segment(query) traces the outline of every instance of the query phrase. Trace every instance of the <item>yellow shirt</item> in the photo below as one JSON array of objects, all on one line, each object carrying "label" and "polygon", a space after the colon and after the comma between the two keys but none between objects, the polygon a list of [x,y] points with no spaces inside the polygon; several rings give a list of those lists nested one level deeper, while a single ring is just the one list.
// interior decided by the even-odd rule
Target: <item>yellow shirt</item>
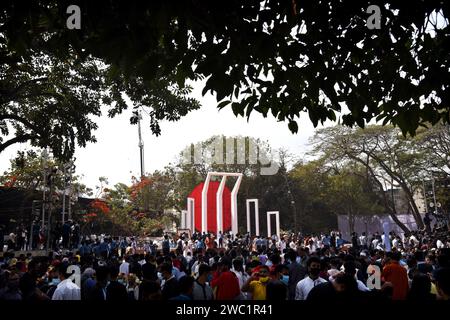
[{"label": "yellow shirt", "polygon": [[266,285],[262,283],[259,281],[251,281],[249,285],[251,292],[252,292],[253,300],[266,300]]},{"label": "yellow shirt", "polygon": [[430,292],[433,294],[437,295],[437,291],[436,287],[434,283],[431,284],[431,288]]}]

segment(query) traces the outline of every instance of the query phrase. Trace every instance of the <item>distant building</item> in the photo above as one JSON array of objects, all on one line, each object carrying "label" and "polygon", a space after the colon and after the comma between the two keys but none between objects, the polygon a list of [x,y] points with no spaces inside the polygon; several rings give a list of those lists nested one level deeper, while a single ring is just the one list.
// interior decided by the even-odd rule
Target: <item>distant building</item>
[{"label": "distant building", "polygon": [[[419,212],[423,218],[427,212],[434,212],[434,200],[436,194],[436,199],[450,199],[450,179],[445,180],[435,181],[434,186],[434,194],[433,189],[432,180],[425,181],[414,190],[413,196],[414,202],[417,207]],[[383,223],[389,223],[392,231],[402,235],[403,232],[392,219],[388,213],[384,215],[355,217],[354,231],[360,234],[365,231],[368,235],[376,232],[383,233]],[[397,218],[411,230],[416,230],[417,226],[407,199],[406,198],[404,192],[401,188],[393,188],[385,191],[386,195],[392,200],[397,213]],[[342,232],[344,239],[349,240],[351,236],[349,225],[348,216],[344,215],[338,215],[338,229]],[[449,203],[442,201],[442,203],[437,200],[438,212],[443,215],[448,215],[448,211]],[[433,218],[431,224],[433,226],[437,219]]]}]

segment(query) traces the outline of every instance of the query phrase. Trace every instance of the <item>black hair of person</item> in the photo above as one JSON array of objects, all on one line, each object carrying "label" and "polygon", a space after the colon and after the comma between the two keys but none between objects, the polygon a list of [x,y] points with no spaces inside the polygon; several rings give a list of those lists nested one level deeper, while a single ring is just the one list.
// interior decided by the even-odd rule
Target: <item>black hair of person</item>
[{"label": "black hair of person", "polygon": [[205,264],[201,264],[199,267],[198,274],[199,276],[203,276],[202,275],[211,271],[211,267],[209,265]]},{"label": "black hair of person", "polygon": [[170,274],[172,273],[173,268],[171,264],[164,262],[165,263],[161,264],[161,268],[160,269],[161,273],[166,272]]},{"label": "black hair of person", "polygon": [[101,282],[102,281],[106,281],[108,277],[110,270],[107,266],[101,266],[96,269],[96,279]]},{"label": "black hair of person", "polygon": [[317,257],[314,256],[310,257],[307,261],[307,265],[308,269],[310,267],[312,263],[316,263],[320,264],[320,259]]},{"label": "black hair of person", "polygon": [[67,263],[63,262],[59,264],[58,265],[56,269],[60,275],[61,275],[66,279],[71,276],[67,272],[67,268],[68,270],[69,264]]},{"label": "black hair of person", "polygon": [[189,276],[182,276],[178,282],[180,292],[185,294],[189,293],[189,292],[193,286],[195,281],[193,277]]}]

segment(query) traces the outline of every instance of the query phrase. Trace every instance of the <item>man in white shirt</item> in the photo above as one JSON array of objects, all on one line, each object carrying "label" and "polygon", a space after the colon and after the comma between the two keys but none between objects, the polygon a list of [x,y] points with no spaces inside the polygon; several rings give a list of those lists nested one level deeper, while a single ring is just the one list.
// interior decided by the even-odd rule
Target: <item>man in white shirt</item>
[{"label": "man in white shirt", "polygon": [[302,280],[298,282],[295,295],[295,300],[306,300],[309,293],[314,287],[322,283],[328,282],[324,279],[319,277],[320,269],[320,259],[316,257],[310,257],[307,262],[308,276]]},{"label": "man in white shirt", "polygon": [[411,244],[412,243],[414,247],[418,246],[420,243],[418,239],[413,235],[411,235],[409,239],[409,243]]},{"label": "man in white shirt", "polygon": [[399,248],[400,240],[398,237],[394,237],[394,239],[392,241],[392,247],[395,248]]},{"label": "man in white shirt", "polygon": [[376,238],[375,237],[372,241],[372,247],[375,248],[378,246],[379,242],[380,241]]},{"label": "man in white shirt", "polygon": [[58,271],[59,277],[61,281],[58,285],[54,293],[53,292],[52,300],[81,300],[81,292],[80,287],[73,283],[71,279],[69,279],[69,275],[67,274],[68,264],[66,263],[61,263],[58,267]]},{"label": "man in white shirt", "polygon": [[287,245],[285,239],[281,239],[279,242],[278,240],[277,247],[282,253],[285,250]]},{"label": "man in white shirt", "polygon": [[123,262],[122,263],[119,268],[119,273],[121,274],[125,274],[127,277],[129,273],[129,256],[126,256]]},{"label": "man in white shirt", "polygon": [[245,271],[244,269],[243,260],[238,258],[233,260],[233,267],[231,270],[236,276],[237,277],[239,282],[239,286],[241,290],[241,296],[245,301],[248,297],[248,296],[246,292],[242,292],[242,288],[243,286],[247,281],[250,277]]},{"label": "man in white shirt", "polygon": [[359,238],[359,245],[363,248],[367,249],[367,237],[365,232],[363,232]]},{"label": "man in white shirt", "polygon": [[297,247],[294,241],[292,240],[289,245],[290,248],[294,250],[298,249],[297,248]]}]

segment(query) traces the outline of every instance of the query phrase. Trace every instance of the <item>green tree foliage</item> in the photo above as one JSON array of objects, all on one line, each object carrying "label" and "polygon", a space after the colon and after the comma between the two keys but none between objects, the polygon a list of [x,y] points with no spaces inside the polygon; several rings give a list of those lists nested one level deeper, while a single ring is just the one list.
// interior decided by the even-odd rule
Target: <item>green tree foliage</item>
[{"label": "green tree foliage", "polygon": [[[69,43],[65,40],[76,39],[75,34],[65,34],[66,28],[58,28],[56,18],[65,20],[67,5],[63,8],[57,3],[48,3],[42,1],[28,4],[23,3],[3,2],[0,9],[0,152],[15,143],[31,142],[34,147],[50,147],[55,157],[65,160],[71,159],[76,145],[83,147],[90,142],[97,142],[93,133],[97,127],[94,119],[102,114],[101,106],[105,104],[108,116],[112,117],[122,112],[131,105],[134,112],[129,121],[133,124],[137,123],[139,110],[149,113],[151,130],[156,135],[160,134],[159,120],[175,121],[191,110],[197,109],[199,105],[197,101],[189,97],[191,87],[183,84],[179,85],[174,77],[173,70],[167,70],[155,64],[152,71],[138,61],[130,59],[128,65],[113,64],[101,54],[96,55],[74,42]],[[117,52],[124,44],[118,47],[108,48],[99,46],[97,53],[109,51],[119,55],[126,54]],[[146,78],[127,72],[131,69],[144,71],[153,76]],[[97,40],[99,44],[116,46],[107,39]],[[152,58],[150,52],[138,58],[144,61]],[[112,30],[108,30],[109,37],[120,36]],[[159,48],[155,46],[151,51],[158,52]]]},{"label": "green tree foliage", "polygon": [[[25,152],[18,152],[17,156],[10,160],[10,168],[0,175],[0,184],[7,187],[14,187],[27,190],[31,192],[36,190],[40,190],[44,187],[43,166],[43,153],[32,150]],[[45,168],[46,175],[49,175],[53,168],[57,170],[55,174],[52,175],[52,183],[56,192],[61,192],[64,188],[63,163],[55,158],[51,156],[47,158]],[[92,190],[86,187],[81,181],[82,177],[74,173],[72,173],[70,182],[72,193],[78,195],[92,195]],[[67,172],[67,177],[70,175]],[[47,180],[47,187],[49,182]]]},{"label": "green tree foliage", "polygon": [[374,188],[378,193],[387,213],[406,231],[407,229],[396,217],[397,211],[392,198],[387,191],[397,188],[401,189],[411,213],[414,217],[419,228],[423,228],[423,221],[414,198],[415,192],[422,192],[422,182],[431,178],[430,169],[435,168],[432,164],[442,162],[443,154],[430,153],[426,152],[428,138],[428,147],[436,144],[437,139],[429,137],[436,134],[438,129],[434,128],[422,133],[414,139],[404,137],[399,130],[391,126],[371,126],[364,129],[351,129],[339,126],[319,130],[313,139],[314,151],[324,156],[327,162],[340,167],[346,166],[350,163],[355,162],[365,168]]},{"label": "green tree foliage", "polygon": [[290,178],[294,187],[294,193],[296,200],[297,210],[300,222],[300,229],[305,232],[310,232],[327,231],[337,226],[337,220],[335,214],[336,210],[329,205],[330,201],[328,191],[330,188],[330,178],[324,168],[323,160],[316,160],[305,163],[297,163],[289,173]]},{"label": "green tree foliage", "polygon": [[350,233],[351,232],[355,231],[355,218],[359,216],[370,216],[384,213],[384,208],[380,205],[378,197],[371,187],[370,183],[366,178],[364,168],[355,166],[352,168],[347,168],[333,174],[329,177],[330,181],[330,184],[325,202],[329,204],[333,211],[339,214],[345,214],[348,216]]},{"label": "green tree foliage", "polygon": [[435,179],[435,193],[437,202],[441,203],[443,212],[449,212],[450,208],[450,185],[449,181],[450,171],[450,125],[439,124],[427,130],[425,129],[421,130],[415,138],[417,148],[422,152],[427,160],[427,164],[426,171],[430,177]]},{"label": "green tree foliage", "polygon": [[427,171],[437,177],[446,178],[450,175],[450,125],[445,125],[441,123],[429,129],[421,129],[415,139],[417,147],[427,158]]},{"label": "green tree foliage", "polygon": [[146,177],[139,179],[133,177],[133,181],[131,185],[127,185],[123,183],[116,184],[113,188],[101,187],[101,192],[100,197],[105,201],[109,208],[108,214],[104,216],[105,220],[96,219],[96,223],[101,223],[104,228],[114,234],[141,235],[155,235],[166,229],[171,228],[175,217],[165,213],[165,209],[171,209],[174,202],[172,198],[174,193],[173,185],[174,181],[170,175],[170,171],[167,170],[163,171],[156,171],[152,174]]},{"label": "green tree foliage", "polygon": [[[298,132],[297,118],[305,111],[314,125],[327,120],[335,121],[339,112],[343,115],[340,120],[344,125],[364,127],[373,118],[399,126],[403,133],[414,134],[419,125],[450,121],[448,92],[449,88],[449,31],[450,4],[446,1],[399,0],[349,1],[250,0],[210,1],[68,1],[42,0],[29,3],[19,3],[12,1],[2,1],[0,20],[2,36],[2,62],[8,59],[11,52],[21,60],[36,48],[46,48],[50,54],[64,60],[75,55],[80,59],[99,59],[105,66],[105,79],[115,104],[111,114],[122,111],[126,106],[120,94],[124,90],[136,106],[143,105],[151,107],[152,129],[158,133],[156,121],[160,119],[175,120],[198,105],[186,97],[186,82],[190,80],[207,79],[202,92],[211,91],[216,95],[219,109],[230,105],[235,115],[248,116],[254,111],[267,115],[271,113],[279,120],[286,120],[291,131]],[[67,7],[72,4],[79,4],[82,13],[80,30],[66,29]],[[381,10],[381,29],[369,29],[366,24],[369,15],[366,11],[369,5],[378,5]]]},{"label": "green tree foliage", "polygon": [[8,39],[0,37],[0,93],[0,153],[12,144],[30,141],[33,146],[44,148],[49,146],[57,158],[68,160],[72,156],[76,144],[83,147],[89,142],[96,142],[92,132],[98,127],[90,117],[100,115],[100,105],[101,91],[106,90],[99,76],[101,72],[94,60],[83,61],[72,56],[62,61],[37,50],[26,55],[18,56],[14,53],[8,52],[6,43]]}]

